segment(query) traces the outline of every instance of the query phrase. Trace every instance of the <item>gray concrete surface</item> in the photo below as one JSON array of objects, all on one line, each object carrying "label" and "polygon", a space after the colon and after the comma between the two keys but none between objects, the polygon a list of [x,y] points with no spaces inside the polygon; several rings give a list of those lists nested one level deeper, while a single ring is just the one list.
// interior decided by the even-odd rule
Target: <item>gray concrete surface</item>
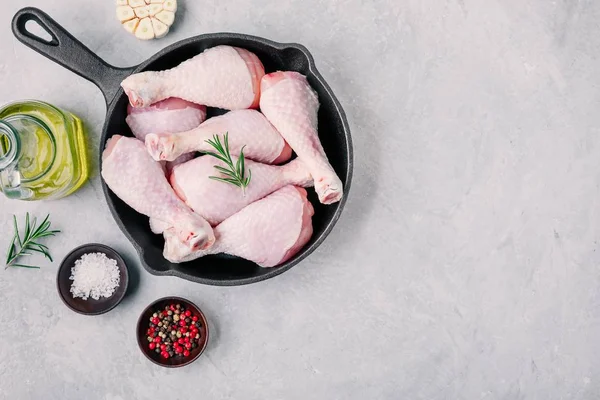
[{"label": "gray concrete surface", "polygon": [[[142,43],[127,34],[115,19],[113,1],[6,0],[0,18],[0,103],[29,97],[45,100],[75,112],[87,122],[94,159],[105,111],[102,95],[93,85],[31,51],[13,38],[8,24],[16,9],[27,4],[40,6],[110,63],[123,66],[138,63],[168,44],[195,34],[222,31],[245,32],[277,40],[302,42],[313,52],[320,70],[336,92],[349,117],[356,147],[355,183],[344,216],[326,243],[305,262],[276,279],[250,286],[233,288],[207,287],[172,278],[153,277],[141,270],[132,248],[109,215],[97,176],[80,192],[62,201],[34,204],[0,200],[0,251],[8,247],[11,214],[50,212],[64,235],[49,242],[57,260],[78,244],[94,241],[109,244],[123,253],[140,276],[139,285],[117,310],[93,319],[69,312],[56,295],[54,279],[57,265],[42,261],[43,269],[0,271],[0,399],[118,400],[160,398],[255,399],[600,399],[600,127],[600,2],[588,0],[388,0],[182,1],[176,28],[164,40]],[[152,300],[172,293],[191,298],[207,311],[213,335],[205,357],[186,369],[164,370],[148,362],[138,350],[133,333],[139,311]]]}]

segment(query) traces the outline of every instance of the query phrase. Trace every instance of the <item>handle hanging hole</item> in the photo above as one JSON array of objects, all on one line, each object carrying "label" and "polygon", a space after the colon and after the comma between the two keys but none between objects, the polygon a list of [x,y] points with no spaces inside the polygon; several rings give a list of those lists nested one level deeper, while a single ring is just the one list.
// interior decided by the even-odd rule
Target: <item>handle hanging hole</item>
[{"label": "handle hanging hole", "polygon": [[25,23],[25,30],[39,39],[51,45],[54,38],[53,38],[51,34],[40,25],[36,20],[30,20]]},{"label": "handle hanging hole", "polygon": [[21,25],[22,34],[30,38],[48,45],[57,46],[59,43],[55,36],[46,28],[42,24],[38,19],[37,16],[29,16],[30,18],[25,21],[23,25]]}]

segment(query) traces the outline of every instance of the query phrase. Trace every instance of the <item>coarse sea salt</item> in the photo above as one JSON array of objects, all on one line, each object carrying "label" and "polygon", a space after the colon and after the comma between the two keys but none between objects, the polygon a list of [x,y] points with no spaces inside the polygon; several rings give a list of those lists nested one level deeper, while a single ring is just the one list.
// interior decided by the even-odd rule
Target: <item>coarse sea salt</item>
[{"label": "coarse sea salt", "polygon": [[81,297],[84,301],[90,297],[96,300],[100,299],[101,296],[107,298],[112,296],[119,284],[120,280],[120,272],[117,265],[117,261],[109,258],[103,253],[87,253],[77,260],[71,270],[71,275],[69,279],[73,281],[70,290],[74,298]]}]

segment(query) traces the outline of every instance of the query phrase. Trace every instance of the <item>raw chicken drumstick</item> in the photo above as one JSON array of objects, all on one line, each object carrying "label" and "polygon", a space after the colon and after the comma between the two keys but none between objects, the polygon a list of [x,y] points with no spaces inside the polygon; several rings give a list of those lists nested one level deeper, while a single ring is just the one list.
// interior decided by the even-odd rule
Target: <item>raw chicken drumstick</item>
[{"label": "raw chicken drumstick", "polygon": [[171,97],[175,97],[207,106],[228,109],[236,109],[257,108],[260,94],[260,81],[264,73],[264,67],[256,55],[244,49],[228,46],[218,46],[209,49],[171,69],[163,71],[147,71],[131,75],[124,80],[121,84],[133,107],[145,107],[164,99]]},{"label": "raw chicken drumstick", "polygon": [[102,175],[109,188],[122,200],[138,212],[156,220],[165,221],[181,242],[183,246],[191,250],[206,249],[214,243],[215,237],[212,229],[206,220],[196,214],[175,195],[166,178],[160,164],[151,159],[147,153],[143,143],[137,139],[124,137],[116,135],[109,140],[103,154]]},{"label": "raw chicken drumstick", "polygon": [[230,150],[231,154],[238,154],[245,144],[244,153],[246,158],[270,164],[276,164],[288,160],[291,156],[292,150],[279,133],[260,112],[253,110],[236,110],[226,114],[208,119],[198,127],[190,131],[160,135],[154,134],[147,135],[145,140],[148,151],[155,161],[171,161],[183,154],[195,151],[214,151],[213,147],[208,144],[205,140],[212,139],[215,134],[221,136],[228,132]]},{"label": "raw chicken drumstick", "polygon": [[[171,184],[177,195],[198,214],[202,216],[213,226],[218,224],[250,204],[287,185],[293,185],[307,187],[313,184],[312,178],[302,161],[297,159],[283,166],[273,166],[245,160],[246,171],[251,170],[251,181],[243,193],[240,187],[230,184],[210,179],[209,176],[225,177],[214,168],[215,164],[225,168],[225,163],[210,156],[203,156],[176,167],[172,172],[170,179]],[[235,165],[237,157],[232,156]]]},{"label": "raw chicken drumstick", "polygon": [[[137,108],[128,105],[127,109],[128,115],[126,118],[126,122],[137,139],[144,141],[146,134],[153,133],[180,132],[189,130],[199,126],[206,118],[206,107],[177,98],[170,98],[153,104],[149,107]],[[194,153],[187,153],[182,155],[175,160],[165,164],[167,174],[169,174],[175,165],[181,164],[194,158]],[[168,229],[168,224],[150,219],[150,226],[166,226]]]},{"label": "raw chicken drumstick", "polygon": [[306,197],[307,193],[305,189],[287,185],[261,200],[251,204],[227,219],[215,228],[216,241],[214,246],[206,251],[191,252],[181,242],[171,229],[164,232],[165,244],[164,255],[167,260],[175,263],[189,261],[208,254],[225,253],[241,257],[254,262],[263,267],[273,267],[286,261],[295,255],[309,240],[313,233],[312,218],[314,211],[312,205]]},{"label": "raw chicken drumstick", "polygon": [[128,115],[125,120],[135,137],[144,142],[146,134],[153,133],[183,132],[198,127],[206,118],[206,107],[189,102],[176,98],[170,98],[153,104],[147,107],[140,108],[136,108],[129,105],[127,109]]},{"label": "raw chicken drumstick", "polygon": [[317,134],[318,123],[317,114],[319,103],[317,95],[307,81],[305,76],[296,72],[283,72],[279,71],[264,76],[261,83],[261,90],[260,107],[262,112],[280,133],[291,147],[305,163],[313,176],[315,189],[322,204],[331,204],[337,202],[343,197],[343,185],[328,160]]}]

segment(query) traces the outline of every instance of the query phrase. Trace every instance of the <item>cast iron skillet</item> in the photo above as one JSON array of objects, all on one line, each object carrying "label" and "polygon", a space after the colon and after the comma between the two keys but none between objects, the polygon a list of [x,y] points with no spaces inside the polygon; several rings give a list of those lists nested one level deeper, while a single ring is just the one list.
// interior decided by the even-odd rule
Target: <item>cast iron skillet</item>
[{"label": "cast iron skillet", "polygon": [[[13,17],[12,30],[17,39],[31,48],[97,85],[103,93],[107,104],[107,116],[100,143],[102,147],[113,134],[132,135],[125,121],[128,100],[119,84],[127,75],[147,70],[162,70],[171,68],[211,47],[222,45],[238,46],[254,52],[263,61],[267,73],[279,70],[293,70],[305,74],[313,88],[318,92],[321,104],[319,112],[319,136],[331,163],[344,184],[344,196],[341,202],[328,206],[320,204],[313,190],[309,190],[309,199],[316,209],[313,219],[314,233],[309,243],[294,257],[280,266],[268,269],[262,268],[249,261],[225,255],[208,256],[185,264],[171,264],[162,257],[163,237],[151,233],[148,224],[148,218],[138,213],[118,199],[103,182],[104,193],[113,216],[119,226],[136,248],[146,270],[155,275],[172,275],[192,281],[212,285],[237,285],[253,283],[273,277],[286,271],[308,256],[323,242],[339,218],[347,198],[352,176],[353,153],[350,132],[343,109],[331,90],[317,70],[313,58],[306,48],[297,44],[282,44],[258,37],[234,33],[221,33],[201,35],[183,40],[164,49],[139,65],[127,68],[116,68],[106,63],[76,39],[45,13],[35,8],[23,8]],[[47,41],[26,30],[26,22],[34,20],[51,35],[52,41]],[[209,116],[222,112],[218,110],[209,110]]]}]

